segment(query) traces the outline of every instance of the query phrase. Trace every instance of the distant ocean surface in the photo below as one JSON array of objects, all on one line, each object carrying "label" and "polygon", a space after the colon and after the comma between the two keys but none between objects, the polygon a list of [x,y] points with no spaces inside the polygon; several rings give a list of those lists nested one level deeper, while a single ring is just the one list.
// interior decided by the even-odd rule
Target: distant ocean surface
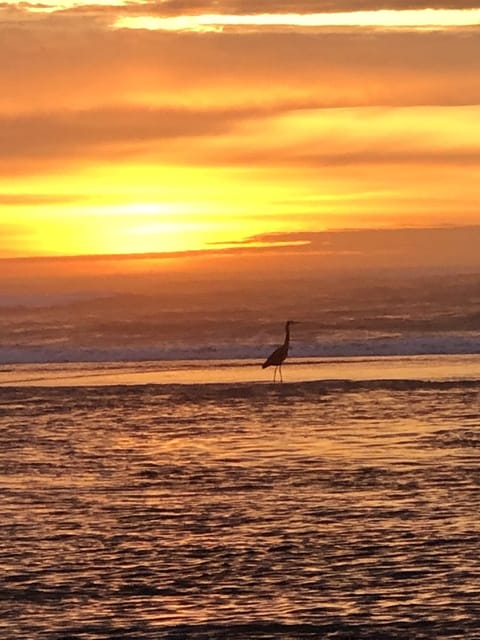
[{"label": "distant ocean surface", "polygon": [[0,639],[5,640],[354,640],[480,639],[480,355],[432,356],[292,359],[284,368],[284,384],[271,384],[271,369],[261,370],[258,360],[43,364],[4,364],[0,366]]},{"label": "distant ocean surface", "polygon": [[461,274],[404,272],[398,273],[352,273],[334,276],[315,272],[304,278],[294,273],[271,273],[267,276],[232,281],[224,274],[210,274],[208,278],[172,276],[111,282],[98,278],[98,290],[75,290],[73,285],[55,293],[0,293],[0,364],[70,362],[114,362],[261,359],[283,341],[285,320],[290,319],[301,321],[292,331],[291,356],[298,358],[480,354],[480,274]]},{"label": "distant ocean surface", "polygon": [[[62,340],[47,338],[34,345],[16,345],[0,346],[0,364],[41,363],[124,363],[144,361],[160,361],[219,360],[252,359],[265,357],[277,344],[271,340],[267,346],[239,341],[224,342],[214,337],[209,344],[141,345],[122,344],[121,338],[117,338],[118,344],[106,346],[90,346],[62,344]],[[343,334],[322,338],[322,342],[306,342],[296,339],[291,347],[291,354],[299,358],[329,358],[383,356],[445,355],[480,354],[480,332],[453,333],[447,334],[389,335],[361,335],[357,331],[355,335]],[[283,342],[282,323],[277,343]]]}]

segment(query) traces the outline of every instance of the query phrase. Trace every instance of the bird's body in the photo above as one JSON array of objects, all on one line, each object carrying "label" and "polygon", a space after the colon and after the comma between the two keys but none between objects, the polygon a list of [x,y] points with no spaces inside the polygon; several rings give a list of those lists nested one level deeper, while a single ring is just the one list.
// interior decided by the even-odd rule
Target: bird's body
[{"label": "bird's body", "polygon": [[266,368],[270,366],[275,366],[273,381],[276,381],[277,369],[280,376],[280,380],[283,382],[281,367],[288,355],[290,339],[290,325],[295,324],[295,321],[287,321],[285,327],[285,338],[284,343],[272,352],[271,354],[263,364],[261,368]]}]

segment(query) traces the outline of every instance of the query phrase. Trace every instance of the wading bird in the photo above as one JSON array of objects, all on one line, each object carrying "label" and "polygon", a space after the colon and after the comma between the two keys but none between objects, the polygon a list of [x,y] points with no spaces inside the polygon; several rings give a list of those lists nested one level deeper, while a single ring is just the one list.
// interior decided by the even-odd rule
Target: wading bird
[{"label": "wading bird", "polygon": [[284,343],[272,352],[272,353],[263,364],[261,368],[266,368],[273,365],[275,367],[274,371],[273,382],[277,381],[276,380],[277,369],[279,371],[280,381],[283,382],[281,367],[288,354],[290,337],[290,325],[299,323],[295,321],[287,321],[285,327],[285,338]]}]

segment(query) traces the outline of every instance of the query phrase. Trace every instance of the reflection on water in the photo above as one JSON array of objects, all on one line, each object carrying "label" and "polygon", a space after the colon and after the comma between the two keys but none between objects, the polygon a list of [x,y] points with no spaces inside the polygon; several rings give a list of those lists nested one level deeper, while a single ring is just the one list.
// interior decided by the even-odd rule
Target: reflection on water
[{"label": "reflection on water", "polygon": [[[85,363],[8,365],[0,368],[0,386],[87,386],[164,384],[194,384],[272,382],[272,370],[261,370],[259,360],[198,360],[194,361],[155,361],[112,363]],[[286,382],[302,382],[322,380],[394,380],[401,379],[438,380],[460,380],[480,378],[480,355],[439,356],[408,356],[333,358],[290,358],[283,367]]]},{"label": "reflection on water", "polygon": [[0,388],[0,469],[2,486],[0,544],[0,637],[7,639],[108,639],[391,638],[478,638],[480,590],[480,487],[478,406],[480,382],[399,382],[318,382],[277,385],[224,384],[73,388]]}]

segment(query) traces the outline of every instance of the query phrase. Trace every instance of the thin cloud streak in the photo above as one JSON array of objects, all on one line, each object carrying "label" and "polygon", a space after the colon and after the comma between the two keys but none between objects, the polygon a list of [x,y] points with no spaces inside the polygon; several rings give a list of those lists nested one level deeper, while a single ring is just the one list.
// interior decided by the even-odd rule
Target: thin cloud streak
[{"label": "thin cloud streak", "polygon": [[193,14],[235,14],[239,15],[260,14],[308,14],[387,10],[453,9],[458,10],[479,8],[479,0],[426,0],[422,1],[408,0],[256,0],[164,0],[160,3],[145,1],[135,6],[131,4],[125,7],[133,11],[144,10],[149,14],[163,15],[167,16]]},{"label": "thin cloud streak", "polygon": [[468,150],[454,149],[428,150],[418,150],[413,147],[404,151],[366,148],[364,150],[337,152],[333,149],[330,153],[300,152],[295,149],[276,149],[276,153],[268,152],[264,153],[258,152],[246,153],[221,157],[220,162],[243,166],[274,167],[302,167],[308,169],[326,167],[351,167],[397,165],[411,166],[415,165],[428,166],[435,166],[480,167],[480,148]]},{"label": "thin cloud streak", "polygon": [[97,272],[101,271],[101,265],[145,263],[150,274],[155,270],[155,261],[161,266],[165,260],[192,260],[191,265],[209,258],[224,257],[254,259],[253,266],[258,267],[257,258],[267,255],[270,260],[288,258],[311,261],[295,263],[299,266],[348,269],[383,268],[390,266],[395,268],[432,267],[480,267],[480,256],[478,249],[480,238],[480,225],[463,226],[447,225],[442,227],[410,226],[395,229],[363,228],[300,232],[265,233],[247,237],[240,241],[225,242],[223,246],[212,246],[208,249],[131,254],[52,256],[10,256],[3,254],[1,275],[11,267],[16,270],[19,264],[31,265],[35,269],[51,266],[55,269],[62,263],[65,267],[84,264],[87,270],[94,267]]},{"label": "thin cloud streak", "polygon": [[84,201],[86,199],[81,196],[70,196],[51,194],[36,194],[0,193],[0,206],[37,206],[67,204]]},{"label": "thin cloud streak", "polygon": [[281,15],[294,14],[301,15],[330,13],[335,14],[353,12],[399,11],[450,10],[479,9],[478,0],[436,0],[420,2],[396,0],[310,0],[297,2],[290,0],[163,0],[161,2],[121,0],[94,1],[84,0],[46,0],[41,2],[0,2],[0,10],[16,8],[26,13],[57,12],[66,13],[70,12],[96,14],[116,13],[152,15],[167,17],[193,15],[236,15],[240,16],[257,15]]},{"label": "thin cloud streak", "polygon": [[[436,132],[436,127],[442,128],[457,114],[467,127],[475,123],[479,112],[473,107],[464,108],[410,109],[314,109],[311,104],[281,102],[263,106],[225,109],[207,109],[130,107],[122,106],[86,110],[54,111],[46,114],[32,113],[19,116],[0,115],[2,142],[0,146],[0,166],[4,174],[17,171],[23,162],[30,171],[36,165],[35,173],[50,169],[49,164],[60,165],[66,161],[87,162],[101,158],[108,161],[155,157],[158,162],[193,166],[298,167],[393,165],[425,164],[429,166],[480,166],[480,138],[472,134],[460,142],[455,137],[442,139]],[[0,195],[0,204],[28,204],[31,197],[44,204],[53,203],[48,196]],[[304,127],[289,141],[288,134],[294,120],[309,118],[309,127]],[[416,124],[424,142],[407,136],[413,116],[423,125]],[[411,119],[401,124],[397,120],[400,112]],[[356,125],[355,133],[351,132],[352,121]],[[376,123],[374,130],[370,129],[373,119]]]},{"label": "thin cloud streak", "polygon": [[476,26],[480,25],[480,8],[459,10],[448,9],[391,10],[387,9],[372,11],[353,11],[341,13],[315,13],[303,14],[299,13],[281,14],[266,13],[249,15],[243,14],[221,14],[187,15],[159,18],[146,15],[142,16],[120,18],[114,23],[115,28],[145,29],[175,31],[191,30],[200,32],[217,31],[229,28],[240,29],[297,28],[304,29],[327,28],[340,28],[345,27],[356,28],[431,29],[444,29]]},{"label": "thin cloud streak", "polygon": [[251,244],[262,243],[269,244],[278,251],[284,251],[322,255],[358,257],[358,266],[364,266],[378,262],[391,264],[397,267],[402,266],[410,267],[438,264],[459,266],[466,265],[480,267],[480,256],[477,245],[480,241],[480,225],[460,226],[451,225],[439,227],[410,227],[391,229],[350,229],[302,232],[271,233],[261,234],[245,239],[246,248]]},{"label": "thin cloud streak", "polygon": [[5,20],[13,22],[39,18],[42,14],[81,20],[85,18],[104,27],[174,31],[191,31],[203,33],[229,31],[248,32],[257,31],[264,32],[273,31],[347,29],[375,29],[438,30],[480,26],[480,8],[477,3],[466,2],[465,6],[446,3],[410,6],[387,3],[340,4],[324,3],[295,4],[291,3],[263,3],[249,2],[240,4],[233,2],[216,3],[196,2],[172,3],[131,2],[122,0],[92,3],[68,0],[58,3],[54,0],[48,0],[44,3],[0,3],[0,12]]}]

